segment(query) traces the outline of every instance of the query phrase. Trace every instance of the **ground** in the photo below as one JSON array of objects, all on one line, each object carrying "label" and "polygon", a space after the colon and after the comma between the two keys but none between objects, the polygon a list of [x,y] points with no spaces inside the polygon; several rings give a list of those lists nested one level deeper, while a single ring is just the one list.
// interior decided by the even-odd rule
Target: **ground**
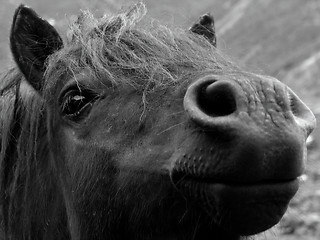
[{"label": "ground", "polygon": [[[315,113],[319,123],[320,120],[320,0],[292,0],[288,1],[282,0],[200,0],[196,1],[190,0],[145,0],[151,16],[162,21],[169,25],[176,25],[187,28],[202,14],[211,12],[216,20],[216,26],[219,48],[230,55],[245,68],[271,75],[288,84],[307,104]],[[301,187],[297,195],[292,201],[286,214],[279,224],[268,232],[255,236],[259,240],[269,239],[274,240],[313,240],[320,239],[320,130],[318,127],[310,139],[307,171],[303,174]],[[44,17],[48,19],[63,33],[72,17],[78,13],[80,8],[85,9],[90,9],[97,14],[101,14],[105,12],[115,12],[123,6],[130,5],[131,1],[118,0],[0,0],[0,72],[5,70],[12,62],[8,46],[8,38],[10,26],[14,10],[21,2],[31,6]]]}]

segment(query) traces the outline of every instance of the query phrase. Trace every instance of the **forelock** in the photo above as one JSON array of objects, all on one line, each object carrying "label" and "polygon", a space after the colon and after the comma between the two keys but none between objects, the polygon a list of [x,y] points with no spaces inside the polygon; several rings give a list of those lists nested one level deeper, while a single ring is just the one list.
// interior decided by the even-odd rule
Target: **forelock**
[{"label": "forelock", "polygon": [[178,81],[186,74],[208,70],[217,71],[234,68],[233,64],[203,37],[178,28],[172,29],[166,26],[162,25],[157,21],[145,17],[147,11],[144,3],[139,3],[125,11],[116,15],[106,15],[97,19],[88,11],[82,11],[78,18],[71,26],[67,34],[67,45],[50,59],[48,69],[49,74],[58,62],[66,66],[69,72],[76,73],[84,69],[88,69],[95,78],[106,75],[108,80],[115,84],[126,82],[137,87],[148,85],[164,85],[173,84]]}]

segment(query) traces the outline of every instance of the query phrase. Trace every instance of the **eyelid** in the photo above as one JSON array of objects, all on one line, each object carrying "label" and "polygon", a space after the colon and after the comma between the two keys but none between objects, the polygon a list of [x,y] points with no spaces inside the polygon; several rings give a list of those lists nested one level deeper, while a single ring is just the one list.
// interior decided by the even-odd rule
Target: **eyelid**
[{"label": "eyelid", "polygon": [[79,87],[88,89],[91,88],[87,85],[90,84],[90,75],[85,73],[79,73],[77,74],[76,74],[71,78],[66,81],[60,92],[61,94],[65,93],[66,89],[72,88],[72,86],[79,86]]},{"label": "eyelid", "polygon": [[79,92],[81,96],[81,92],[85,92],[87,95],[88,93],[92,96],[93,96],[92,100],[95,100],[102,97],[103,95],[104,94],[100,94],[91,89],[88,88],[80,85],[76,85],[72,84],[74,85],[68,86],[68,88],[64,88],[59,97],[59,105],[61,105],[67,93],[68,94],[70,92],[79,91]]},{"label": "eyelid", "polygon": [[87,87],[83,84],[80,82],[70,81],[65,84],[60,92],[60,96],[63,96],[64,94],[72,89],[76,89],[78,88],[81,93],[81,89],[86,89]]},{"label": "eyelid", "polygon": [[[75,123],[79,123],[81,120],[85,119],[88,115],[90,110],[87,109],[89,108],[91,109],[94,104],[97,100],[101,98],[101,96],[95,92],[89,89],[83,89],[83,95],[82,95],[81,95],[81,90],[78,86],[72,85],[68,87],[70,88],[65,89],[63,94],[61,94],[59,101],[60,114],[67,120]],[[70,110],[69,106],[72,106],[71,102],[67,102],[72,98],[81,98],[81,96],[85,99],[83,102],[85,104],[78,105],[73,109],[76,111],[68,111]],[[78,101],[82,102],[83,101],[81,99],[75,100]],[[88,112],[88,114],[83,113],[86,111]]]}]

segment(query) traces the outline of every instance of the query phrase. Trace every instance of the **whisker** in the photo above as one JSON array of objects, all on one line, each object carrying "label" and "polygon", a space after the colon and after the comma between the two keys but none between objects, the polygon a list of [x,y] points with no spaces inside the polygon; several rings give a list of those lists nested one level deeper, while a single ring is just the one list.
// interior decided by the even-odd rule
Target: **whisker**
[{"label": "whisker", "polygon": [[179,185],[187,176],[187,174],[186,174],[178,180],[174,185]]},{"label": "whisker", "polygon": [[[185,111],[183,110],[181,111],[180,111],[168,114],[169,115],[163,115],[163,117],[167,117],[166,118],[174,116],[180,114],[185,113]],[[161,122],[160,122],[156,124],[152,127],[155,128],[160,127],[164,124]]]},{"label": "whisker", "polygon": [[196,236],[199,225],[200,217],[199,215],[197,222],[196,223],[195,229],[194,227],[194,232],[192,238],[192,240],[196,239]]},{"label": "whisker", "polygon": [[185,111],[183,110],[181,111],[175,112],[171,114],[168,114],[167,117],[168,117],[180,114],[185,113]]},{"label": "whisker", "polygon": [[156,134],[159,135],[160,135],[167,131],[171,130],[172,129],[185,123],[187,121],[183,121],[183,122],[173,125],[162,131]]}]

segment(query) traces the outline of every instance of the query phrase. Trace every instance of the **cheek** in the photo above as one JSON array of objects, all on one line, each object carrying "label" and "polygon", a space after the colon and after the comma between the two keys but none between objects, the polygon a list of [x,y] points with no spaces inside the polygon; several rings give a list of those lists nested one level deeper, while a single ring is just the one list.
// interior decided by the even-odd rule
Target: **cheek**
[{"label": "cheek", "polygon": [[66,163],[70,173],[73,184],[72,185],[77,188],[79,186],[91,184],[91,182],[105,180],[107,183],[106,176],[108,176],[108,179],[113,179],[116,171],[115,172],[114,152],[100,147],[95,144],[95,142],[87,141],[78,138],[76,133],[72,130],[64,130],[63,135],[64,142],[61,147],[65,163]]},{"label": "cheek", "polygon": [[154,174],[167,175],[172,167],[172,163],[180,144],[181,140],[177,140],[185,129],[185,115],[181,100],[154,100],[150,99],[147,107],[144,112],[143,105],[139,104],[141,99],[140,98],[133,101],[125,102],[121,99],[118,101],[107,101],[96,106],[87,120],[79,127],[62,127],[61,135],[60,139],[63,139],[61,146],[65,160],[76,185],[84,181],[94,181],[90,179],[97,178],[101,179],[108,176],[116,182],[122,181],[121,178],[129,179],[141,174]]},{"label": "cheek", "polygon": [[184,125],[183,114],[179,111],[172,112],[171,109],[163,109],[160,111],[152,112],[148,112],[145,120],[138,131],[133,131],[128,134],[130,140],[126,144],[122,146],[120,155],[118,159],[118,165],[120,169],[141,170],[152,173],[163,174],[168,174],[171,167],[172,159],[178,147],[180,133],[183,129]]}]

